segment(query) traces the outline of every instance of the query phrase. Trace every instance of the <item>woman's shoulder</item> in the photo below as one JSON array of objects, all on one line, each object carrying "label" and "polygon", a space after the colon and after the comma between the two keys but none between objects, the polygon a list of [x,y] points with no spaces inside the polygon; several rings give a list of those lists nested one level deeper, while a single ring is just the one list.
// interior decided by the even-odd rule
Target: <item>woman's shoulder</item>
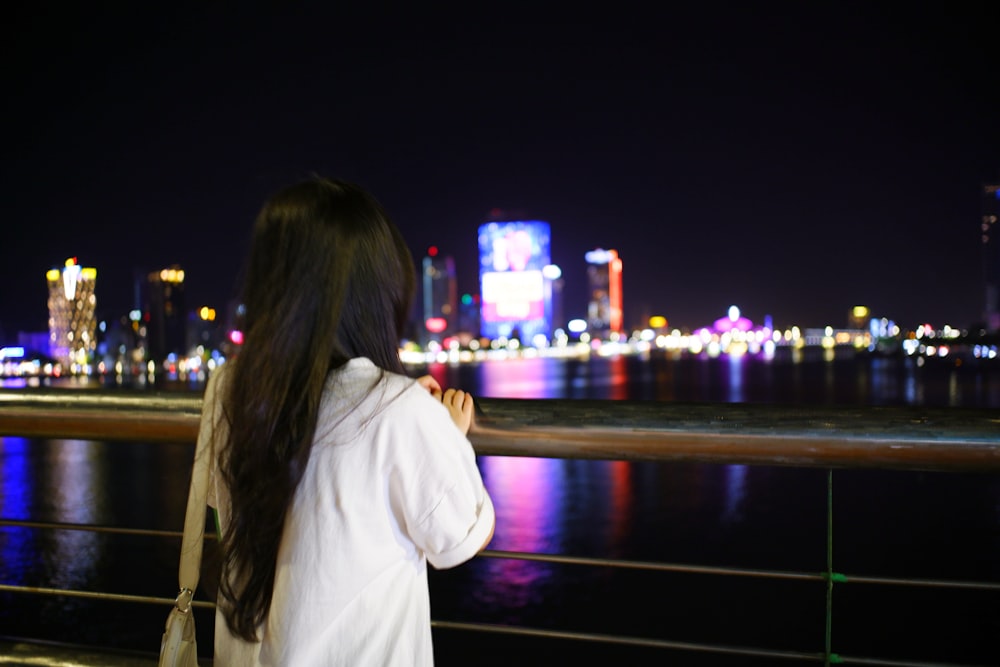
[{"label": "woman's shoulder", "polygon": [[225,393],[225,389],[228,384],[228,378],[230,374],[230,366],[232,362],[226,362],[216,366],[210,371],[205,384],[205,389],[203,397],[206,403],[207,402],[221,399]]},{"label": "woman's shoulder", "polygon": [[415,379],[403,374],[382,369],[365,357],[359,357],[350,360],[347,364],[331,373],[329,388],[330,399],[342,401],[351,397],[359,404],[374,404],[380,412],[387,409],[398,410],[415,403],[427,405],[423,402],[428,399],[434,402],[429,393],[420,386]]},{"label": "woman's shoulder", "polygon": [[378,366],[367,357],[357,357],[351,359],[343,366],[333,371],[331,375],[337,382],[366,387],[370,387],[377,383],[386,386],[405,388],[416,381],[403,374],[386,370]]}]

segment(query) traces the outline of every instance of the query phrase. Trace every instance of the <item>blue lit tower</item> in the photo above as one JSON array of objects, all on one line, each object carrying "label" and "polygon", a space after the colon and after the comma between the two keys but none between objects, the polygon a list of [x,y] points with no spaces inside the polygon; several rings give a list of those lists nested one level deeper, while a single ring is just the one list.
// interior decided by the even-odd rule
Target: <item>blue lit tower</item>
[{"label": "blue lit tower", "polygon": [[1000,215],[1000,184],[984,185],[983,196],[983,212],[981,226],[982,255],[985,298],[984,320],[987,330],[993,332],[1000,331],[1000,225],[997,220]]},{"label": "blue lit tower", "polygon": [[457,285],[454,261],[451,256],[441,256],[436,246],[430,246],[422,263],[423,317],[423,332],[427,340],[435,340],[439,341],[456,332],[458,313]]},{"label": "blue lit tower", "polygon": [[46,273],[49,295],[48,299],[50,340],[49,351],[51,356],[73,374],[89,374],[90,366],[96,347],[96,269],[79,266],[75,258],[69,258],[62,269],[51,269]]}]

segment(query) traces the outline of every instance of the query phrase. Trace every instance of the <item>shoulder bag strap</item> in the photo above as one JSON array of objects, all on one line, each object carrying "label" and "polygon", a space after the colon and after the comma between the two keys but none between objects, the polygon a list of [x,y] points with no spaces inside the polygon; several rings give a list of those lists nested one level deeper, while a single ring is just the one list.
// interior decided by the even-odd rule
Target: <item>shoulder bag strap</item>
[{"label": "shoulder bag strap", "polygon": [[[208,426],[214,425],[213,413],[215,409],[214,384],[210,379],[207,384],[202,405],[202,417],[192,468],[192,472],[187,502],[179,566],[179,582],[180,590],[177,602],[177,608],[186,611],[189,607],[199,580],[206,519],[207,497],[207,490],[212,449],[211,442],[213,429]],[[207,412],[209,419],[203,418]]]}]

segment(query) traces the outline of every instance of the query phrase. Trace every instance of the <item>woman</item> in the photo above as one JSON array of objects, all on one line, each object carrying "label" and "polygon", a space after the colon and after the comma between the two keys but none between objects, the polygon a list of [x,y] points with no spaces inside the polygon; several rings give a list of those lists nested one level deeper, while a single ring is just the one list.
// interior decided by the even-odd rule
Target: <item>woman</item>
[{"label": "woman", "polygon": [[445,569],[463,563],[485,548],[493,535],[495,516],[466,435],[473,419],[473,398],[459,389],[443,391],[428,375],[416,381],[404,375],[397,349],[414,290],[415,268],[403,238],[373,197],[355,185],[317,178],[282,190],[265,204],[255,224],[244,287],[245,339],[238,356],[213,375],[206,393],[201,429],[208,431],[214,451],[208,503],[218,511],[223,561],[216,622],[215,657],[216,665],[432,665],[427,565]]}]

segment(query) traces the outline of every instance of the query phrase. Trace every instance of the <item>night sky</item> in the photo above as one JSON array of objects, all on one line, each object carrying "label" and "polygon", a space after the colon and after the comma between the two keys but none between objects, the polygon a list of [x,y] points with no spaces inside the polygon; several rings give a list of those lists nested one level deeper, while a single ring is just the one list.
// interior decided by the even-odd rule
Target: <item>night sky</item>
[{"label": "night sky", "polygon": [[845,326],[849,307],[862,303],[908,327],[924,322],[965,327],[981,319],[983,304],[979,227],[982,185],[1000,180],[999,4],[941,3],[921,10],[893,3],[765,3],[762,9],[714,3],[701,10],[632,10],[600,3],[592,14],[569,2],[562,10],[500,4],[462,12],[333,10],[293,1],[238,12],[219,2],[188,10],[66,8],[47,2],[5,11],[2,191],[3,261],[0,265],[0,343],[47,327],[45,272],[71,256],[98,270],[98,314],[114,318],[133,306],[133,275],[177,263],[185,269],[188,306],[223,306],[233,293],[253,218],[268,194],[313,173],[352,180],[372,191],[406,235],[418,263],[430,244],[455,257],[461,291],[477,291],[477,227],[497,208],[509,219],[541,219],[551,224],[553,259],[565,272],[565,315],[585,315],[585,251],[615,247],[623,258],[626,325],[664,314],[672,326],[696,328],[724,315],[731,303],[756,322],[771,314],[775,326]]}]

